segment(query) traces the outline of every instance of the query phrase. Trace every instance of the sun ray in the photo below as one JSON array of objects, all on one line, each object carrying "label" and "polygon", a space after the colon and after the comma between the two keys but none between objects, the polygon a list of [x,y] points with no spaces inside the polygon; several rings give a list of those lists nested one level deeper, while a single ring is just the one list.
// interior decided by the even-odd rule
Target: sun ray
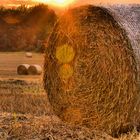
[{"label": "sun ray", "polygon": [[53,6],[60,7],[67,7],[72,4],[75,0],[35,0],[38,2],[45,3]]}]

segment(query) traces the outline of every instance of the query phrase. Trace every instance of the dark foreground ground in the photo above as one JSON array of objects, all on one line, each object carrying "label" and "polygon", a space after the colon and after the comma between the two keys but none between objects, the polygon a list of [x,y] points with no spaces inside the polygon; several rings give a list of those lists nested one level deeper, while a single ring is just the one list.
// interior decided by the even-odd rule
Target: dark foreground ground
[{"label": "dark foreground ground", "polygon": [[140,140],[140,138],[139,134],[135,131],[129,134],[122,135],[120,138],[116,139],[104,133],[93,130],[88,129],[81,126],[74,127],[64,123],[56,117],[53,113],[44,90],[42,84],[38,83],[28,82],[20,80],[3,80],[5,81],[0,81],[0,140]]},{"label": "dark foreground ground", "polygon": [[63,123],[54,115],[49,104],[46,94],[44,92],[42,84],[29,82],[18,80],[6,80],[8,81],[3,80],[5,81],[0,81],[0,139],[3,140],[58,140],[112,140],[112,138],[106,134],[100,132],[94,131],[78,126],[79,127],[73,127]]}]

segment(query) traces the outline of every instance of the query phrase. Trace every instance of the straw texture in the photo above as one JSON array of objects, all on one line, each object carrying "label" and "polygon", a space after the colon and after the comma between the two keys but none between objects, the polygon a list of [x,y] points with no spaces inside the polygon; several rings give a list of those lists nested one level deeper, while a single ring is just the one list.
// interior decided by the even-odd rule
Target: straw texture
[{"label": "straw texture", "polygon": [[76,125],[82,125],[91,128],[103,130],[109,134],[116,135],[123,132],[126,132],[139,125],[140,105],[140,93],[139,86],[140,88],[139,75],[139,49],[138,45],[140,34],[140,27],[139,23],[140,17],[140,6],[129,6],[125,7],[121,6],[99,7],[91,5],[79,7],[70,10],[62,17],[56,25],[50,37],[46,51],[44,69],[44,86],[48,94],[49,100],[55,113],[64,121]]}]

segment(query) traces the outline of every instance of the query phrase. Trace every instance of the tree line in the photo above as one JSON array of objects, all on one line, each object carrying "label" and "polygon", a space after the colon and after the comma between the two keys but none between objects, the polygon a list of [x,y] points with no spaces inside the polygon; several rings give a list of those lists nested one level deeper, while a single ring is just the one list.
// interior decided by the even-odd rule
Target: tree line
[{"label": "tree line", "polygon": [[52,30],[55,23],[57,19],[56,13],[46,5],[42,4],[40,4],[33,7],[29,7],[29,8],[24,5],[20,6],[16,8],[7,9],[3,7],[0,7],[0,51],[24,51],[22,50],[29,51],[37,51],[41,52],[44,50],[44,46],[47,39],[49,35]]}]

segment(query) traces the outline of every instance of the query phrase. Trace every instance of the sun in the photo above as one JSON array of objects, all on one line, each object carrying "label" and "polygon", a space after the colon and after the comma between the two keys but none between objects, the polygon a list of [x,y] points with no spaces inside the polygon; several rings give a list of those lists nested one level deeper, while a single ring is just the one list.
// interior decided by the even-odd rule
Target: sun
[{"label": "sun", "polygon": [[50,5],[60,7],[67,7],[75,1],[76,0],[37,0],[37,1],[49,4]]}]

